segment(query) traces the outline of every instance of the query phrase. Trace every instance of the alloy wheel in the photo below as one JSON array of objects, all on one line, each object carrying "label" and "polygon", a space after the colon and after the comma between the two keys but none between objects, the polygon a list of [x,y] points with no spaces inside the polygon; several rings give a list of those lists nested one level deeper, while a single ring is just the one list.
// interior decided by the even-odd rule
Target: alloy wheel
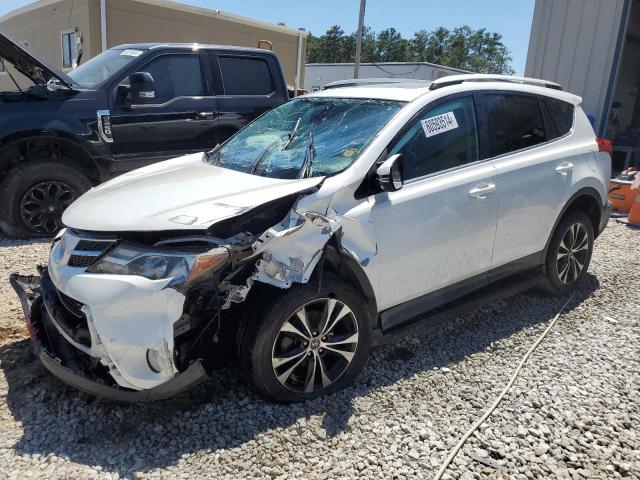
[{"label": "alloy wheel", "polygon": [[272,369],[279,383],[290,390],[301,393],[312,393],[319,390],[325,389],[343,375],[353,360],[358,344],[359,335],[356,317],[349,307],[341,301],[331,298],[320,298],[307,303],[294,312],[281,326],[275,339],[272,351]]},{"label": "alloy wheel", "polygon": [[33,232],[43,234],[54,234],[58,229],[62,227],[61,218],[63,212],[76,198],[76,190],[66,183],[58,181],[46,181],[35,184],[28,189],[22,197],[20,204],[20,211],[21,217],[25,225]]},{"label": "alloy wheel", "polygon": [[574,223],[568,227],[559,245],[557,256],[557,270],[559,280],[564,284],[571,284],[578,278],[583,270],[588,257],[589,249],[589,237],[586,227],[581,223]]}]

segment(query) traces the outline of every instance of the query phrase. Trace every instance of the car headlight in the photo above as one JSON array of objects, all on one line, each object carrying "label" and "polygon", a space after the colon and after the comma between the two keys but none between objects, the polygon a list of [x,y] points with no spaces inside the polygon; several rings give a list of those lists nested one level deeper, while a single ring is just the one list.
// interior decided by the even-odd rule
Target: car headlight
[{"label": "car headlight", "polygon": [[159,248],[147,247],[126,242],[118,245],[98,260],[86,270],[90,273],[96,273],[130,275],[138,275],[152,280],[171,279],[170,285],[175,286],[194,282],[208,273],[216,270],[226,264],[230,255],[228,249],[221,246],[202,253],[184,252]]}]

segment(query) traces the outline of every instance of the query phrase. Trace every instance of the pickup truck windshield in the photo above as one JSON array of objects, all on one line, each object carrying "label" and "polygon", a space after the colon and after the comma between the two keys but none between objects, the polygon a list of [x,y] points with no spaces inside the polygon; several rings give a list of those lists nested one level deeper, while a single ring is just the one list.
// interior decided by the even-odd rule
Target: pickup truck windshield
[{"label": "pickup truck windshield", "polygon": [[100,54],[68,73],[75,83],[84,88],[90,89],[94,88],[128,65],[144,52],[143,50],[131,49],[111,49]]},{"label": "pickup truck windshield", "polygon": [[268,177],[289,179],[302,177],[325,176],[340,172],[350,165],[396,112],[404,106],[404,102],[367,99],[308,97],[293,100],[270,111],[242,130],[219,148],[205,155],[205,160],[214,165],[234,170]]}]

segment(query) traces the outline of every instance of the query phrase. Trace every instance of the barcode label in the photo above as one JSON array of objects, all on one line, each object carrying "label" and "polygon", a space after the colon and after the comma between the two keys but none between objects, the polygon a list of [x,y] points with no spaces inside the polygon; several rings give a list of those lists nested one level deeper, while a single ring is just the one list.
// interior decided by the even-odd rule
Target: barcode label
[{"label": "barcode label", "polygon": [[448,112],[443,114],[428,118],[421,121],[422,127],[427,138],[448,131],[458,128],[458,124],[454,112]]}]

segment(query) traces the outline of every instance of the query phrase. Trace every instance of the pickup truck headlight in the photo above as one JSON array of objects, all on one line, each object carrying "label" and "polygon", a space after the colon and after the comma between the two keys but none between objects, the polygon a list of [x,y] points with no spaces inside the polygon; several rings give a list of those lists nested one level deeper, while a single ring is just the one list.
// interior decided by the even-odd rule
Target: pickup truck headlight
[{"label": "pickup truck headlight", "polygon": [[218,247],[202,253],[181,252],[158,248],[152,248],[124,242],[118,245],[89,267],[86,272],[95,273],[130,275],[138,275],[152,280],[171,279],[170,285],[175,286],[194,282],[208,273],[216,270],[226,264],[229,258],[229,251],[223,247]]}]

